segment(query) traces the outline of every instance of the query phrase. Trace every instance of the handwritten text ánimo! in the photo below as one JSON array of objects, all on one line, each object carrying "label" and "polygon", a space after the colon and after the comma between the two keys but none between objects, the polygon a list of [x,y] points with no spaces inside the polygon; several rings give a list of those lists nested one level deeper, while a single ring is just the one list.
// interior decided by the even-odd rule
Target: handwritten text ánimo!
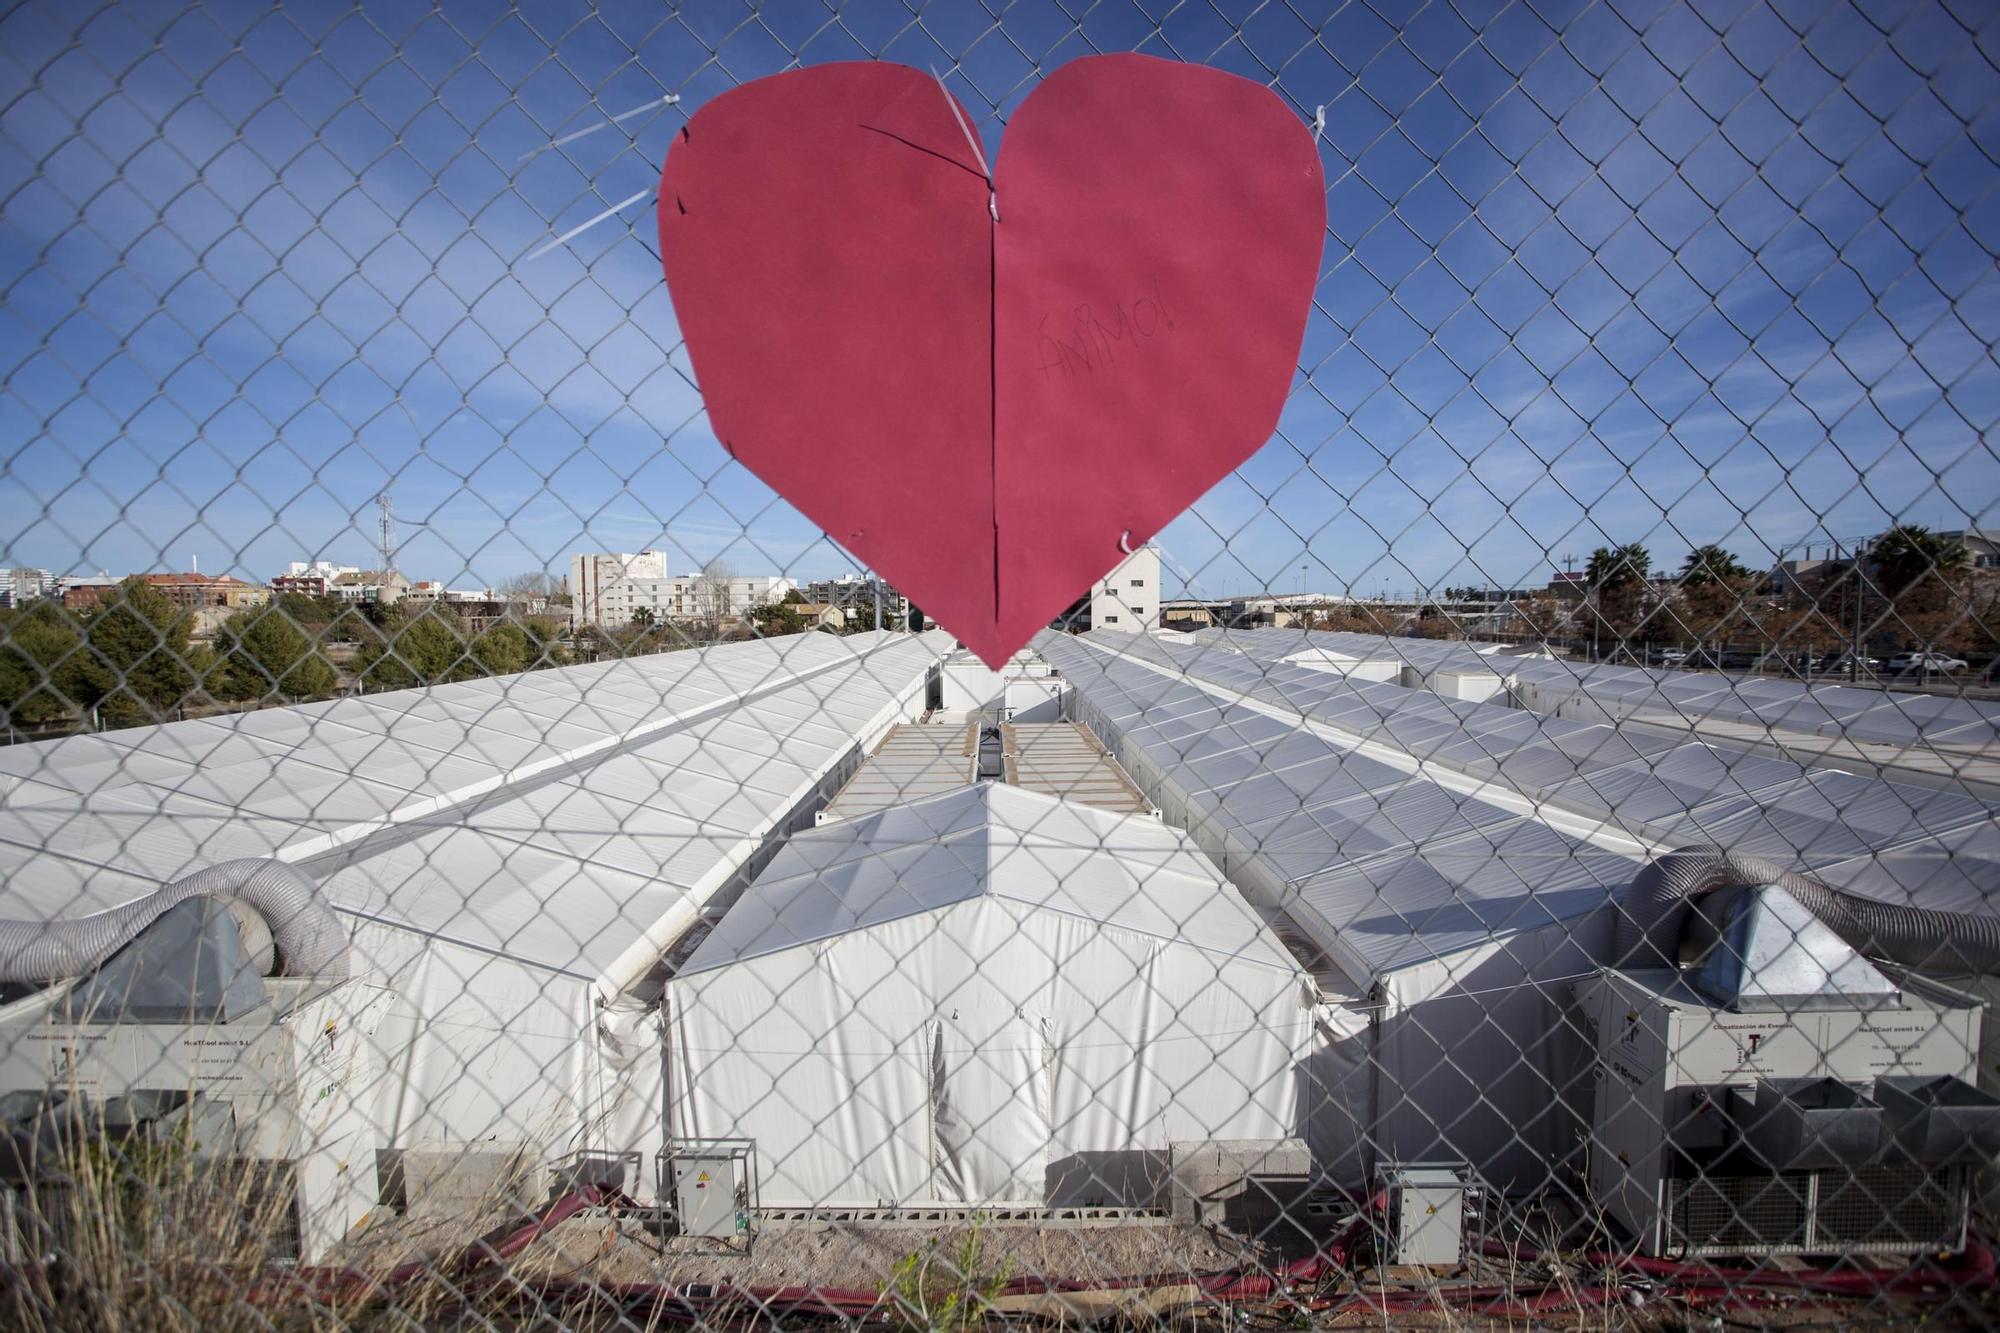
[{"label": "handwritten text \u00e1nimo!", "polygon": [[1151,295],[1120,303],[1102,311],[1086,303],[1072,308],[1067,321],[1054,321],[1046,314],[1038,323],[1037,364],[1045,379],[1058,374],[1065,380],[1115,364],[1119,350],[1139,349],[1156,338],[1171,334],[1176,326],[1162,298],[1157,280],[1153,282]]}]

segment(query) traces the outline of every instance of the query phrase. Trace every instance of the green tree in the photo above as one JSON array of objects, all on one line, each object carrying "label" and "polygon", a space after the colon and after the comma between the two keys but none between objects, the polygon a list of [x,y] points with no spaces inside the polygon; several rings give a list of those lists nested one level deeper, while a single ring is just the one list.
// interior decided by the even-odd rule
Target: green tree
[{"label": "green tree", "polygon": [[571,655],[562,643],[563,624],[555,618],[546,616],[526,616],[518,624],[531,643],[531,670],[570,664]]},{"label": "green tree", "polygon": [[232,615],[217,631],[217,666],[207,677],[209,690],[219,698],[235,701],[317,698],[332,694],[338,682],[338,673],[284,608],[277,604]]},{"label": "green tree", "polygon": [[93,679],[87,696],[100,681],[107,686],[101,696],[86,701],[96,706],[101,721],[108,726],[131,726],[166,720],[197,684],[187,664],[192,615],[178,608],[167,594],[136,576],[123,582],[115,599],[90,616],[86,636],[87,649],[108,675]]},{"label": "green tree", "polygon": [[[102,670],[84,650],[80,627],[73,616],[52,599],[37,599],[25,607],[0,614],[0,712],[12,726],[38,725],[61,720],[75,712],[87,677],[102,676]],[[94,692],[101,698],[102,687]]]},{"label": "green tree", "polygon": [[805,603],[803,597],[793,592],[779,602],[756,607],[750,613],[752,621],[759,635],[766,637],[801,633],[805,628],[805,619],[797,608]]},{"label": "green tree", "polygon": [[1566,609],[1558,599],[1546,593],[1537,593],[1521,601],[1512,604],[1515,622],[1523,633],[1537,641],[1546,641],[1555,636],[1563,625],[1566,618]]},{"label": "green tree", "polygon": [[646,606],[641,606],[634,609],[631,618],[631,625],[642,628],[652,628],[657,622],[657,614],[654,608]]},{"label": "green tree", "polygon": [[1638,639],[1649,618],[1650,610],[1648,606],[1650,555],[1642,545],[1626,544],[1613,548],[1600,547],[1593,552],[1586,567],[1586,581],[1590,595],[1593,641],[1600,642],[1606,636],[1622,642]]},{"label": "green tree", "polygon": [[283,613],[303,631],[309,632],[327,627],[347,613],[347,606],[337,597],[316,597],[298,592],[284,592],[275,596],[270,605]]},{"label": "green tree", "polygon": [[365,644],[356,658],[365,690],[399,689],[475,678],[482,673],[478,661],[468,653],[463,633],[452,615],[439,608],[429,608],[389,628],[380,642]]},{"label": "green tree", "polygon": [[1922,525],[1906,524],[1894,527],[1877,539],[1868,551],[1869,576],[1859,589],[1863,620],[1898,645],[1928,650],[1955,652],[1968,650],[1977,637],[1967,633],[1972,621],[1971,554],[1961,542],[1937,534]]},{"label": "green tree", "polygon": [[1694,547],[1685,559],[1678,574],[1678,581],[1684,587],[1708,586],[1718,583],[1752,578],[1752,573],[1734,555],[1718,545],[1708,544]]},{"label": "green tree", "polygon": [[1675,621],[1684,633],[1675,637],[1709,646],[1761,643],[1770,631],[1757,621],[1753,601],[1757,585],[1756,575],[1746,574],[1681,581],[1681,606]]},{"label": "green tree", "polygon": [[471,644],[471,654],[484,675],[505,675],[526,671],[535,659],[535,644],[519,625],[502,623],[478,635]]},{"label": "green tree", "polygon": [[1878,590],[1892,599],[1900,599],[1922,588],[1934,580],[1947,584],[1962,581],[1972,567],[1970,554],[1963,544],[1932,532],[1924,525],[1904,524],[1891,529],[1875,542],[1869,551]]},{"label": "green tree", "polygon": [[1586,581],[1593,591],[1617,590],[1644,583],[1650,571],[1650,555],[1641,544],[1626,544],[1613,548],[1599,547],[1592,553],[1586,568]]},{"label": "green tree", "polygon": [[[358,605],[339,603],[322,629],[318,630],[318,636],[324,643],[347,643],[366,644],[381,639],[381,626]],[[307,627],[310,622],[302,622],[302,627]]]},{"label": "green tree", "polygon": [[569,653],[571,660],[579,662],[594,662],[606,655],[612,645],[602,629],[586,621],[576,627],[576,632],[569,637]]}]

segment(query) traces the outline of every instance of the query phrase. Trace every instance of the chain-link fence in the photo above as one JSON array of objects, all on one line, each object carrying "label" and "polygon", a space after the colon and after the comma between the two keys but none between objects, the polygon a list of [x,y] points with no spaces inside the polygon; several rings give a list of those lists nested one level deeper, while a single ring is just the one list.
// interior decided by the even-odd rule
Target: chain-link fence
[{"label": "chain-link fence", "polygon": [[[1986,1005],[2000,961],[1999,529],[2000,27],[1986,3],[713,3],[677,5],[20,4],[0,24],[0,774],[0,1311],[24,1329],[1063,1323],[1990,1324],[2000,1074]],[[1277,435],[998,671],[983,665],[735,461],[710,430],[661,271],[651,210],[669,143],[720,92],[804,65],[879,59],[936,73],[993,161],[1009,119],[1052,69],[1112,51],[1208,64],[1268,86],[1312,131],[1326,179],[1327,246]]]}]

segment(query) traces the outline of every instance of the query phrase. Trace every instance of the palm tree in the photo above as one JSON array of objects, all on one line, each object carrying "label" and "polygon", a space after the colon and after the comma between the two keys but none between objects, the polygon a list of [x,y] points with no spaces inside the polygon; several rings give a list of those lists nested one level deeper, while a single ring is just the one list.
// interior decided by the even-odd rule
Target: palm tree
[{"label": "palm tree", "polygon": [[1629,543],[1613,548],[1598,547],[1592,554],[1586,568],[1587,589],[1593,612],[1592,622],[1593,657],[1597,656],[1599,628],[1608,630],[1622,642],[1630,639],[1641,624],[1651,556],[1641,544]]},{"label": "palm tree", "polygon": [[1924,525],[1904,524],[1893,528],[1876,540],[1869,553],[1874,566],[1877,586],[1892,599],[1899,598],[1934,573],[1946,582],[1955,582],[1971,570],[1972,564],[1970,553],[1963,543],[1932,532]]},{"label": "palm tree", "polygon": [[1678,576],[1679,583],[1684,586],[1701,586],[1751,577],[1751,573],[1732,553],[1716,544],[1705,544],[1692,549],[1684,561]]},{"label": "palm tree", "polygon": [[1650,554],[1641,544],[1629,543],[1613,548],[1598,547],[1592,554],[1586,568],[1586,580],[1593,591],[1602,592],[1627,589],[1634,584],[1644,582],[1650,570]]}]

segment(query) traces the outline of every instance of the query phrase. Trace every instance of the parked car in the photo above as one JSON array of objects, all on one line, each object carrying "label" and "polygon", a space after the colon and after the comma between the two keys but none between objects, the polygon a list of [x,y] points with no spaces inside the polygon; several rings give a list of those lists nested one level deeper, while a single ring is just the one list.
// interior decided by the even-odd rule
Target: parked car
[{"label": "parked car", "polygon": [[1733,670],[1745,670],[1755,668],[1759,663],[1760,655],[1750,650],[1734,649],[1723,649],[1719,655],[1718,661],[1721,668]]},{"label": "parked car", "polygon": [[1846,672],[1856,668],[1871,672],[1878,671],[1882,666],[1882,659],[1866,656],[1858,656],[1850,652],[1828,653],[1819,663],[1817,669],[1824,672]]},{"label": "parked car", "polygon": [[1968,662],[1941,653],[1927,652],[1907,652],[1896,655],[1889,660],[1888,669],[1893,673],[1906,673],[1914,671],[1931,672],[1953,672],[1966,669]]},{"label": "parked car", "polygon": [[1654,665],[1676,667],[1686,664],[1689,659],[1689,651],[1678,647],[1663,647],[1654,649],[1650,655]]}]

